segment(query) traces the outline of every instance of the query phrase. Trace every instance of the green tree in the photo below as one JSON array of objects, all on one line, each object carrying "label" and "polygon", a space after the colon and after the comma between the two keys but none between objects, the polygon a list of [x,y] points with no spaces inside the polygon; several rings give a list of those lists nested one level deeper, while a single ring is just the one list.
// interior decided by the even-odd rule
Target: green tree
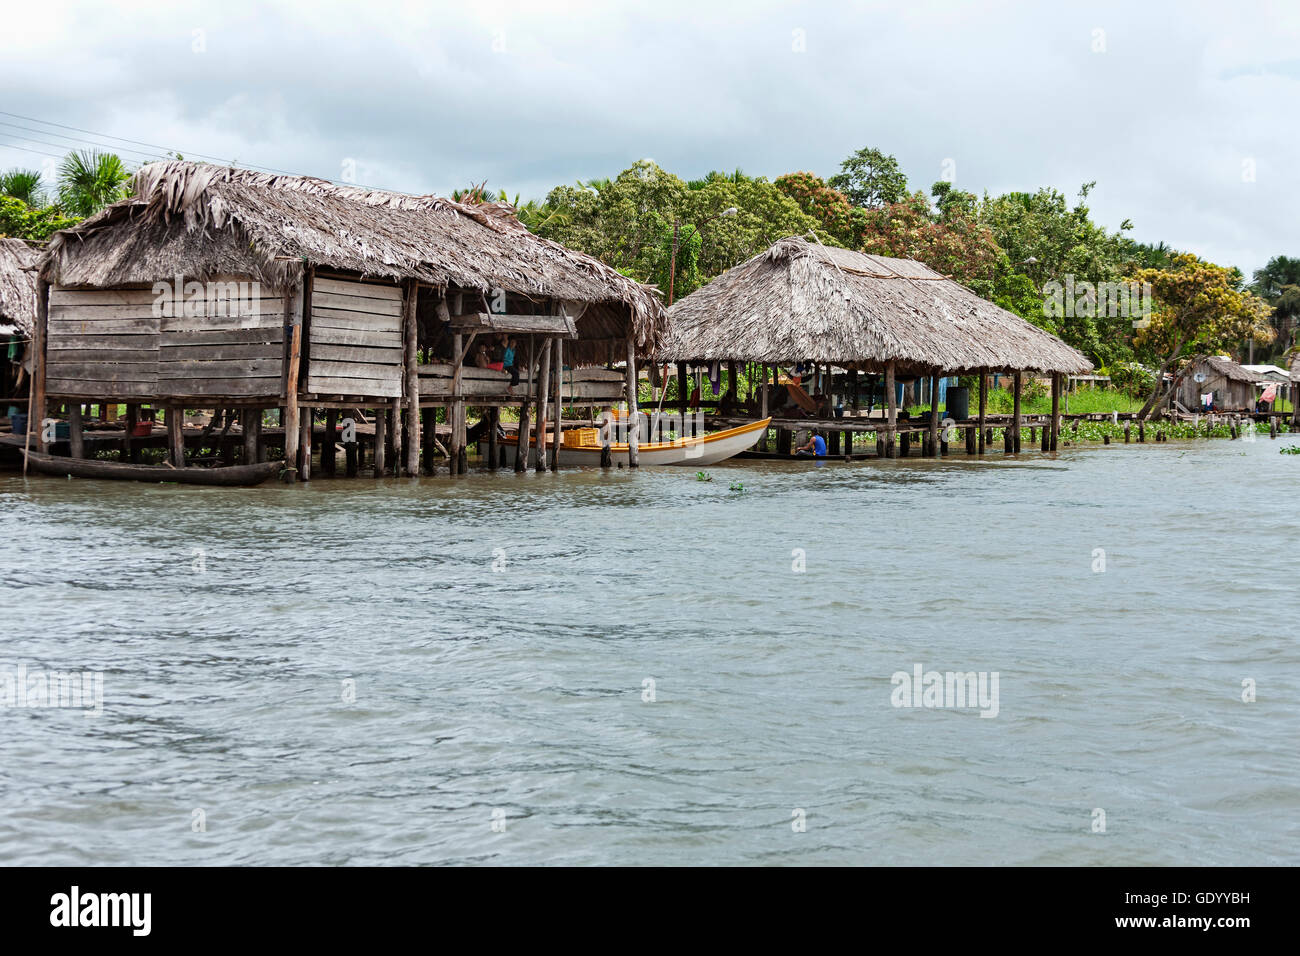
[{"label": "green tree", "polygon": [[95,151],[74,151],[67,155],[60,166],[58,176],[58,203],[66,213],[82,218],[90,216],[105,206],[127,197],[131,175],[121,158],[114,154]]},{"label": "green tree", "polygon": [[1265,266],[1254,273],[1252,291],[1263,298],[1274,308],[1273,325],[1277,335],[1277,341],[1283,345],[1290,344],[1296,336],[1296,331],[1300,324],[1300,258],[1284,256],[1275,256]]},{"label": "green tree", "polygon": [[36,170],[13,169],[0,174],[0,194],[20,200],[33,208],[38,208],[46,204],[41,182],[41,174]]},{"label": "green tree", "polygon": [[840,172],[830,178],[828,182],[830,186],[843,192],[853,204],[867,208],[873,208],[901,202],[908,194],[908,183],[895,157],[873,148],[862,148],[842,162]]},{"label": "green tree", "polygon": [[1150,283],[1156,307],[1146,327],[1138,333],[1139,341],[1163,357],[1153,390],[1138,416],[1143,420],[1177,386],[1182,370],[1176,373],[1170,386],[1163,388],[1163,376],[1184,357],[1196,351],[1216,351],[1227,345],[1253,337],[1260,342],[1272,341],[1273,333],[1269,323],[1270,308],[1264,300],[1242,288],[1240,272],[1206,262],[1191,254],[1176,254],[1169,269],[1139,269],[1133,277],[1138,283]]},{"label": "green tree", "polygon": [[5,195],[0,195],[0,236],[36,240],[43,240],[57,230],[70,227],[76,223],[77,219],[64,216],[57,207],[49,206],[34,209],[22,200]]}]

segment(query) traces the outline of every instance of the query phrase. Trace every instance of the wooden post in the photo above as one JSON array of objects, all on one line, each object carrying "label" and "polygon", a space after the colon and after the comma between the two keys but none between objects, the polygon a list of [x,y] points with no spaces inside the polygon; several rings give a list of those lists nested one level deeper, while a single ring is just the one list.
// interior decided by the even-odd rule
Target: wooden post
[{"label": "wooden post", "polygon": [[381,407],[373,410],[375,434],[373,458],[374,477],[383,478],[386,467],[386,410]]},{"label": "wooden post", "polygon": [[333,408],[325,410],[325,431],[321,449],[321,470],[324,477],[336,477],[336,430],[338,418],[338,410]]},{"label": "wooden post", "polygon": [[307,405],[300,409],[301,421],[300,429],[299,478],[303,481],[311,481],[311,476],[313,445],[313,409]]},{"label": "wooden post", "polygon": [[390,407],[389,435],[392,454],[392,468],[395,478],[403,473],[403,451],[405,439],[402,415],[402,402],[400,398],[393,398]]},{"label": "wooden post", "polygon": [[455,476],[459,473],[460,448],[459,443],[460,436],[458,424],[463,404],[460,397],[463,365],[466,359],[463,334],[458,332],[452,335],[453,346],[452,351],[453,370],[451,387],[452,399],[448,409],[448,423],[450,427],[450,435],[448,443],[449,475]]},{"label": "wooden post", "polygon": [[728,375],[729,377],[727,395],[728,395],[728,406],[733,409],[736,405],[738,400],[738,367],[736,362],[733,360],[728,362]]},{"label": "wooden post", "polygon": [[856,368],[851,371],[849,377],[849,381],[852,392],[852,401],[851,405],[855,418],[860,410],[860,401],[859,394],[860,390],[859,381],[859,372]]},{"label": "wooden post", "polygon": [[177,406],[167,406],[166,411],[166,422],[168,437],[169,459],[173,467],[180,468],[185,467],[185,449],[183,431],[183,409]]},{"label": "wooden post", "polygon": [[930,394],[929,447],[930,457],[940,457],[939,438],[938,375],[932,375],[929,380]]},{"label": "wooden post", "polygon": [[421,456],[423,460],[423,471],[431,476],[435,472],[436,428],[435,409],[427,407],[421,409],[420,415],[421,425]]},{"label": "wooden post", "polygon": [[534,364],[534,336],[530,335],[529,340],[527,375],[528,380],[525,384],[524,396],[521,405],[520,416],[517,439],[517,449],[515,467],[516,472],[525,472],[528,466],[530,421],[529,420],[530,395],[535,383]]},{"label": "wooden post", "polygon": [[68,405],[70,457],[79,459],[84,457],[83,414],[82,406],[79,401],[75,400]]},{"label": "wooden post", "polygon": [[244,455],[244,464],[254,464],[260,460],[260,440],[262,412],[260,408],[245,408],[242,413],[242,420],[241,425],[243,433]]},{"label": "wooden post", "polygon": [[302,347],[302,316],[293,306],[293,288],[291,280],[286,286],[283,295],[284,314],[291,323],[287,372],[285,402],[282,417],[284,436],[284,457],[285,463],[284,480],[291,483],[295,480],[300,437],[299,432],[299,408],[298,403],[299,377]]},{"label": "wooden post", "polygon": [[1010,451],[1018,455],[1021,450],[1021,430],[1022,426],[1021,395],[1022,375],[1021,371],[1015,371],[1013,378],[1013,437]]},{"label": "wooden post", "polygon": [[1061,409],[1060,405],[1061,391],[1061,373],[1055,371],[1052,375],[1052,401],[1050,451],[1057,451],[1058,442],[1061,423]]},{"label": "wooden post", "polygon": [[547,336],[542,347],[539,365],[538,384],[536,472],[546,471],[548,417],[550,413],[549,402],[551,388],[550,373],[552,346],[552,338]]},{"label": "wooden post", "polygon": [[139,418],[139,405],[128,404],[125,422],[125,434],[122,449],[122,461],[135,462],[138,456],[133,441],[134,432]]},{"label": "wooden post", "polygon": [[[488,466],[490,471],[496,471],[498,467],[497,442],[497,432],[500,408],[496,406],[491,406],[488,412]],[[432,438],[432,431],[429,436]]]},{"label": "wooden post", "polygon": [[886,365],[885,383],[888,405],[888,429],[886,437],[886,453],[889,458],[898,458],[897,433],[897,414],[898,410],[896,396],[896,366],[895,361],[891,360]]},{"label": "wooden post", "polygon": [[978,446],[977,453],[981,455],[985,454],[986,435],[987,397],[988,389],[987,373],[980,369],[979,378],[978,411]]},{"label": "wooden post", "polygon": [[964,429],[965,433],[965,450],[968,455],[975,455],[977,445],[976,426],[968,426]]},{"label": "wooden post", "polygon": [[559,460],[563,434],[563,339],[557,336],[554,341],[554,348],[555,356],[554,361],[555,371],[554,378],[555,382],[554,391],[555,410],[554,415],[554,428],[552,440],[551,470],[558,470]]},{"label": "wooden post", "polygon": [[[418,329],[417,322],[418,282],[409,279],[406,284],[403,315],[405,383],[407,424],[406,431],[406,463],[408,475],[416,476],[420,474],[421,439],[417,339]],[[332,474],[332,466],[328,473]],[[329,447],[332,451],[332,442]]]},{"label": "wooden post", "polygon": [[627,364],[626,371],[626,383],[628,398],[628,440],[629,468],[639,468],[639,421],[636,361],[636,343],[630,331],[626,341]]}]

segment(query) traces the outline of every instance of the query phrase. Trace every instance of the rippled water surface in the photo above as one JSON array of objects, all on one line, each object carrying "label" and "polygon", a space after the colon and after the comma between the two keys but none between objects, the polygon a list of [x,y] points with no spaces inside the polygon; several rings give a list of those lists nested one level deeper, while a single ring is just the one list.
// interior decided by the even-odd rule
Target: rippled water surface
[{"label": "rippled water surface", "polygon": [[[0,862],[25,864],[734,863],[1251,864],[1300,862],[1299,458],[1277,454],[1284,439],[1068,449],[1057,456],[813,465],[722,464],[705,483],[684,469],[316,482],[254,489],[181,488],[0,475],[0,580],[5,612],[0,669],[103,671],[104,713],[16,707],[0,710]],[[1000,712],[892,707],[891,674],[927,669],[999,672]],[[1256,681],[1257,701],[1242,702],[1244,679]],[[1105,810],[1106,833],[1092,833],[1095,808]],[[806,812],[806,833],[791,828],[795,808]]]}]

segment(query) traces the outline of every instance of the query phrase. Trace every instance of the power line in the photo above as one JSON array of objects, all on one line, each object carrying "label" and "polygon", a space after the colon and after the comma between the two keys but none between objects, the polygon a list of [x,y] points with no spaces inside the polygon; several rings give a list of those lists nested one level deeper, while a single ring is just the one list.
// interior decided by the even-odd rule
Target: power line
[{"label": "power line", "polygon": [[[128,152],[151,158],[155,158],[157,154],[112,145],[107,143],[97,142],[69,136],[51,131],[10,123],[0,120],[0,126],[7,127],[29,133],[36,133],[41,135],[54,137],[71,141],[71,146],[78,147],[88,145],[111,150],[118,153]],[[29,137],[17,137],[21,139],[29,139]],[[15,135],[9,132],[4,135]],[[62,145],[60,144],[50,144],[46,145]],[[39,142],[45,141],[33,140]]]},{"label": "power line", "polygon": [[[95,147],[121,152],[137,153],[146,157],[146,161],[161,160],[168,154],[194,157],[222,165],[234,166],[234,161],[215,156],[186,150],[172,149],[159,145],[53,122],[0,110],[1,115],[30,122],[86,134],[104,139],[115,140],[162,151],[163,156],[147,153],[142,150],[75,138],[49,130],[35,129],[1,121],[0,125],[48,136],[52,136],[73,141],[71,146],[17,135],[0,130],[0,134],[12,137],[26,142],[35,143],[69,151],[77,145]],[[241,167],[268,173],[299,177],[304,174],[286,170],[241,162]],[[315,177],[337,185],[392,192],[389,188],[322,177]],[[0,142],[0,146],[21,150],[58,159],[63,157],[15,144]],[[143,161],[127,156],[128,161],[139,163]]]}]

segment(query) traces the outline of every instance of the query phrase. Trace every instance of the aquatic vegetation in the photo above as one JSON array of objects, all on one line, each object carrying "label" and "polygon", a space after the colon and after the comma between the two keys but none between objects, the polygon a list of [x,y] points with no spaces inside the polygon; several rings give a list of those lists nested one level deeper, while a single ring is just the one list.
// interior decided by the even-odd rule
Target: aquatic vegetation
[{"label": "aquatic vegetation", "polygon": [[1300,445],[1293,445],[1279,449],[1279,454],[1296,455],[1300,455]]},{"label": "aquatic vegetation", "polygon": [[730,491],[740,493],[744,493],[745,489],[744,484],[738,481],[732,483],[729,488]]},{"label": "aquatic vegetation", "polygon": [[702,471],[696,472],[696,480],[703,482],[710,482],[714,479],[709,473]]}]

